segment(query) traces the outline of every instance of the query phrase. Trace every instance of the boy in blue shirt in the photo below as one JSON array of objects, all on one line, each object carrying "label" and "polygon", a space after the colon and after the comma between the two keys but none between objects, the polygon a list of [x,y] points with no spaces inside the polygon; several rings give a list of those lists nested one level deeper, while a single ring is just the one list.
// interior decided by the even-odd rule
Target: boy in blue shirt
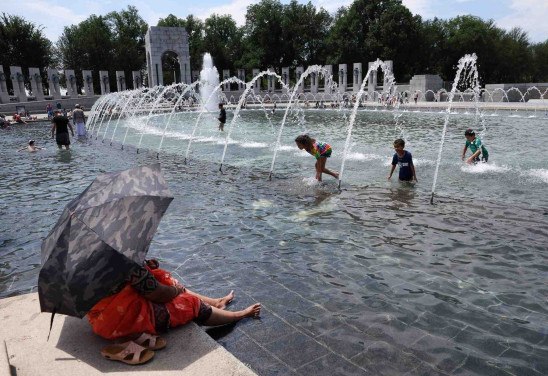
[{"label": "boy in blue shirt", "polygon": [[400,168],[399,173],[399,180],[407,182],[417,181],[416,174],[413,162],[411,153],[405,150],[404,149],[405,145],[405,141],[402,139],[396,139],[393,144],[396,152],[393,157],[391,170],[389,175],[388,180],[390,180],[395,169],[398,164]]},{"label": "boy in blue shirt", "polygon": [[465,132],[466,143],[463,150],[462,155],[462,160],[464,160],[468,146],[473,154],[465,162],[469,164],[480,162],[479,154],[481,154],[481,162],[487,162],[489,155],[487,150],[482,144],[481,140],[475,136],[475,132],[471,129],[467,129]]}]

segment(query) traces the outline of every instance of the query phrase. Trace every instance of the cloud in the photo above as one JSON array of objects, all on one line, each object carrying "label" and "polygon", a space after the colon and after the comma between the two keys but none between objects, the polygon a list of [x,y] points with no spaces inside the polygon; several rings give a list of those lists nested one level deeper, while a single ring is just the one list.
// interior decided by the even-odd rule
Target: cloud
[{"label": "cloud", "polygon": [[532,42],[543,42],[548,39],[548,0],[511,0],[509,7],[511,11],[509,15],[496,19],[497,25],[508,30],[514,27],[520,27],[524,30],[527,31]]},{"label": "cloud", "polygon": [[[204,20],[213,14],[224,15],[231,15],[234,20],[236,21],[237,25],[241,26],[245,24],[245,15],[247,11],[247,7],[252,4],[258,3],[260,0],[232,0],[227,4],[214,7],[208,7],[207,10],[201,9],[196,9],[195,12],[196,16],[201,19]],[[194,13],[193,11],[188,13]]]},{"label": "cloud", "polygon": [[431,18],[435,16],[435,15],[432,9],[433,7],[433,0],[403,0],[402,2],[413,14],[417,14],[425,18]]}]

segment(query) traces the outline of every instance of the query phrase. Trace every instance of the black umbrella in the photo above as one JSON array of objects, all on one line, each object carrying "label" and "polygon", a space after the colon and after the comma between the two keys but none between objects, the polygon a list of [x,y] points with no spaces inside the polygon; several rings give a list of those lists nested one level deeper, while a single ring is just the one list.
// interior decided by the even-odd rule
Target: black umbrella
[{"label": "black umbrella", "polygon": [[161,173],[160,164],[129,169],[121,172],[100,175],[77,197],[67,205],[57,223],[43,242],[41,251],[42,263],[38,284],[38,292],[42,311],[82,317],[100,300],[110,294],[125,282],[131,269],[143,262],[152,238],[162,217],[173,198]]}]

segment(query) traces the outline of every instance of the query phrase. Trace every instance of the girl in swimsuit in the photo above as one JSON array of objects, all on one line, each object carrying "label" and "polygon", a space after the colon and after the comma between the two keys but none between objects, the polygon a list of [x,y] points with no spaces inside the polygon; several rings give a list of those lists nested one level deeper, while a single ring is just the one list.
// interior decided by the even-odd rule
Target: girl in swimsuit
[{"label": "girl in swimsuit", "polygon": [[315,166],[316,172],[316,178],[318,181],[322,181],[322,173],[328,174],[338,179],[339,175],[337,172],[329,170],[325,167],[327,159],[331,156],[332,150],[331,146],[326,143],[319,142],[307,135],[299,135],[295,140],[297,145],[300,150],[305,150],[316,158],[316,162]]}]

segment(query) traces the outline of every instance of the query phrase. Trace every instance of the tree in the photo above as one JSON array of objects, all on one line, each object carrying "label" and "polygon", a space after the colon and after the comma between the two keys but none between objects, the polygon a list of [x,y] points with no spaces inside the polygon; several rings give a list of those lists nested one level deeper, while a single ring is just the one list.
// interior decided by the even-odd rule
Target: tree
[{"label": "tree", "polygon": [[231,15],[221,16],[214,14],[205,20],[204,31],[203,48],[205,52],[209,52],[212,56],[215,65],[220,69],[234,69],[234,62],[238,57],[241,52],[240,47],[242,38],[241,33]]},{"label": "tree", "polygon": [[4,72],[8,72],[9,66],[22,66],[23,74],[28,76],[28,67],[34,67],[43,68],[52,66],[54,62],[52,51],[52,44],[43,34],[43,27],[37,26],[21,17],[2,13],[0,20],[0,51],[2,51],[2,60]]},{"label": "tree", "polygon": [[401,81],[409,80],[414,71],[414,62],[416,51],[416,47],[420,40],[421,17],[413,15],[399,0],[356,0],[347,8],[340,9],[337,13],[328,38],[330,52],[328,61],[332,63],[343,62],[368,62],[379,58],[383,60],[393,60],[395,76]]},{"label": "tree", "polygon": [[545,42],[536,44],[531,46],[530,49],[532,54],[533,62],[533,82],[548,82],[548,38]]}]

